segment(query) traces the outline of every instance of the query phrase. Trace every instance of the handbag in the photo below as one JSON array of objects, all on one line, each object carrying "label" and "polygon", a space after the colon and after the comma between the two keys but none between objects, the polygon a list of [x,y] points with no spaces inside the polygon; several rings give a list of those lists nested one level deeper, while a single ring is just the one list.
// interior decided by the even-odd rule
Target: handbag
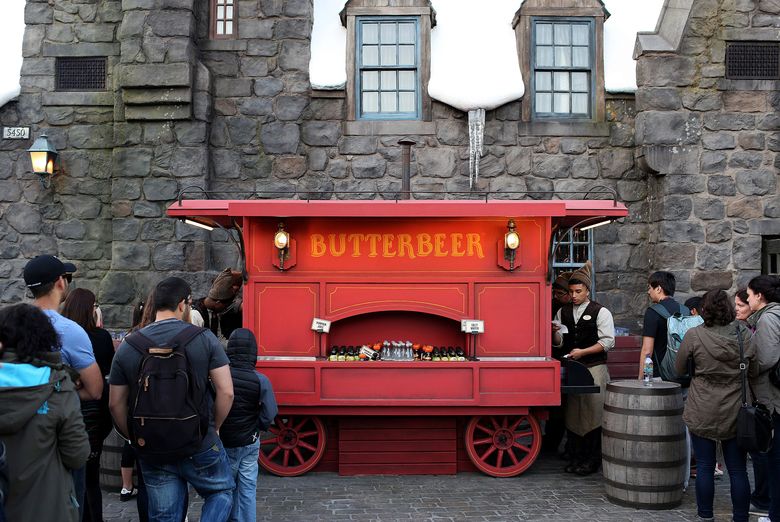
[{"label": "handbag", "polygon": [[746,375],[747,367],[744,357],[743,339],[738,326],[736,330],[740,353],[741,393],[742,403],[737,416],[737,444],[742,450],[750,452],[768,452],[772,445],[773,435],[773,423],[771,415],[767,407],[754,400],[753,405],[747,403],[747,379]]}]

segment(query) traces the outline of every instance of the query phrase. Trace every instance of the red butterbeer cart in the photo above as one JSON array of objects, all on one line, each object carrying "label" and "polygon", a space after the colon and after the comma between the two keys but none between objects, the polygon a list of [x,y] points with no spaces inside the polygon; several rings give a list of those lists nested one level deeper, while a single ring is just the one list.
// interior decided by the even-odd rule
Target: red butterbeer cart
[{"label": "red butterbeer cart", "polygon": [[[626,216],[626,207],[611,200],[509,201],[504,200],[432,201],[183,200],[170,206],[168,214],[205,225],[237,228],[244,244],[248,279],[243,292],[244,323],[258,338],[258,368],[271,379],[281,412],[274,427],[261,444],[260,463],[276,475],[295,476],[316,468],[347,473],[451,473],[475,468],[499,478],[523,473],[536,459],[542,442],[539,420],[545,418],[547,407],[561,404],[560,364],[550,356],[550,260],[553,232]],[[461,347],[465,357],[441,357],[437,360],[370,360],[370,356],[352,361],[330,357],[332,347],[381,345],[386,340],[438,347]],[[399,345],[395,359],[414,357],[405,345]]]}]

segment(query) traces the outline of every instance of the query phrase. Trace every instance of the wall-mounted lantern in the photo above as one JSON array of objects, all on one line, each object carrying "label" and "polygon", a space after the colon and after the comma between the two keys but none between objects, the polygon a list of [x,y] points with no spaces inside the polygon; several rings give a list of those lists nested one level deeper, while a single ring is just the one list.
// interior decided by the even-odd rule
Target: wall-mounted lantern
[{"label": "wall-mounted lantern", "polygon": [[284,261],[289,256],[290,240],[290,235],[285,229],[284,223],[279,223],[277,232],[275,233],[273,242],[275,247],[278,251],[279,260],[278,263],[279,270],[284,270]]},{"label": "wall-mounted lantern", "polygon": [[58,151],[49,140],[46,134],[41,134],[34,142],[28,150],[32,164],[33,172],[39,176],[42,184],[46,189],[51,185],[51,179],[60,169],[57,168]]},{"label": "wall-mounted lantern", "polygon": [[509,271],[513,271],[515,266],[516,251],[520,245],[520,238],[515,228],[516,226],[514,220],[510,219],[507,225],[507,231],[504,237],[504,257],[509,263]]}]

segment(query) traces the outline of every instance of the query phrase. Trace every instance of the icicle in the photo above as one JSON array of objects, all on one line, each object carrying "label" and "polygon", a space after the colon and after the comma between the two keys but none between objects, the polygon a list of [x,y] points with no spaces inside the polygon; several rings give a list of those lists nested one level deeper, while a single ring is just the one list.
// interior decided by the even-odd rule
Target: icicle
[{"label": "icicle", "polygon": [[469,123],[469,166],[470,188],[473,188],[474,183],[478,181],[479,171],[479,165],[480,159],[483,154],[483,139],[484,133],[485,109],[477,109],[468,111]]}]

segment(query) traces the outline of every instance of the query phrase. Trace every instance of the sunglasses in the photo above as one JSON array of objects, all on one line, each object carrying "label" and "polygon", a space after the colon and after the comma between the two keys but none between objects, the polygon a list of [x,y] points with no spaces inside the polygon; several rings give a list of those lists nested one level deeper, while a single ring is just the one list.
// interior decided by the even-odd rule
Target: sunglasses
[{"label": "sunglasses", "polygon": [[61,277],[65,279],[69,284],[72,282],[73,274],[69,273],[66,273],[61,275]]}]

